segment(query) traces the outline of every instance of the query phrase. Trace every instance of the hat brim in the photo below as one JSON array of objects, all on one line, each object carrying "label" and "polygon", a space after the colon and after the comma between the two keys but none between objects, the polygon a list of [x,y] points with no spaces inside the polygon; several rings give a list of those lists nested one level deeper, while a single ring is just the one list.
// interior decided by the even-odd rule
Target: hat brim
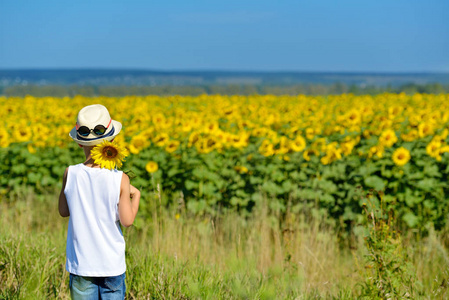
[{"label": "hat brim", "polygon": [[92,140],[80,140],[77,135],[76,125],[71,131],[70,130],[69,136],[77,143],[84,146],[93,146],[101,143],[105,140],[110,141],[116,137],[120,132],[122,128],[122,124],[118,121],[112,120],[112,124],[114,129],[114,134],[106,137]]}]

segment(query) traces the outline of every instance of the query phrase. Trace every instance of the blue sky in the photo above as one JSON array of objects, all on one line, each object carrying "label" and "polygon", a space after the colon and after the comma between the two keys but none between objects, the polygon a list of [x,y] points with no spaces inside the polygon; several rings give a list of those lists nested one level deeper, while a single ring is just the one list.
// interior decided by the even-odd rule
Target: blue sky
[{"label": "blue sky", "polygon": [[329,71],[364,72],[449,72],[449,1],[445,0],[269,0],[224,0],[220,1],[180,0],[148,1],[128,0],[81,0],[75,1],[51,0],[0,0],[0,68],[129,68],[167,70],[233,70],[256,71]]}]

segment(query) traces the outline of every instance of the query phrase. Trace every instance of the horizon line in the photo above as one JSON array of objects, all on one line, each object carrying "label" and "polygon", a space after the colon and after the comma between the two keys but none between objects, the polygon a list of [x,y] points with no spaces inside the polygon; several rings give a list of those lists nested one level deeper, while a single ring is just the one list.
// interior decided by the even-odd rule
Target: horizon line
[{"label": "horizon line", "polygon": [[122,67],[30,67],[4,68],[0,67],[0,71],[133,71],[146,72],[169,73],[212,73],[216,72],[221,73],[257,73],[274,74],[278,73],[303,74],[345,74],[349,75],[353,74],[390,75],[426,74],[436,74],[449,75],[449,71],[351,71],[345,70],[341,71],[305,70],[248,70],[236,69],[232,70],[226,69],[162,69]]}]

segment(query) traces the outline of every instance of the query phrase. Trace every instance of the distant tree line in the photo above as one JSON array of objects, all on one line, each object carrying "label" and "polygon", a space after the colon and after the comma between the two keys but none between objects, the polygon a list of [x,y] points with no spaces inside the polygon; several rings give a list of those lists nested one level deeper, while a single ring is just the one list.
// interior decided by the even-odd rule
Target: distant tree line
[{"label": "distant tree line", "polygon": [[74,85],[70,86],[60,85],[20,85],[0,88],[0,94],[10,97],[16,96],[21,97],[28,95],[39,97],[44,97],[49,96],[56,97],[60,97],[80,95],[92,97],[97,96],[113,96],[117,97],[129,95],[158,95],[162,96],[173,95],[186,95],[195,96],[203,94],[248,95],[260,94],[287,95],[295,95],[299,94],[314,95],[325,95],[349,93],[358,95],[363,94],[367,94],[374,95],[386,92],[395,93],[404,92],[408,94],[419,93],[430,93],[434,94],[449,93],[449,85],[443,85],[439,83],[419,84],[412,83],[398,86],[369,86],[349,85],[342,83],[328,84],[330,85],[318,84],[302,84],[278,86],[270,85],[217,85],[195,86],[191,85],[187,86],[84,86]]}]

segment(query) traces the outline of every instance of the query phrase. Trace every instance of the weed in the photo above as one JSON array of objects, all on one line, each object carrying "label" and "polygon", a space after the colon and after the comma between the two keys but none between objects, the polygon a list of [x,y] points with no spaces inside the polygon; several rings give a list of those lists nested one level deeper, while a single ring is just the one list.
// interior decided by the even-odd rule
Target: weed
[{"label": "weed", "polygon": [[419,292],[420,283],[418,281],[415,270],[403,248],[400,232],[397,229],[396,221],[392,210],[386,211],[382,192],[371,190],[366,196],[366,202],[364,206],[367,234],[365,237],[365,244],[367,253],[365,256],[365,280],[361,285],[361,296],[373,299],[415,299]]}]

